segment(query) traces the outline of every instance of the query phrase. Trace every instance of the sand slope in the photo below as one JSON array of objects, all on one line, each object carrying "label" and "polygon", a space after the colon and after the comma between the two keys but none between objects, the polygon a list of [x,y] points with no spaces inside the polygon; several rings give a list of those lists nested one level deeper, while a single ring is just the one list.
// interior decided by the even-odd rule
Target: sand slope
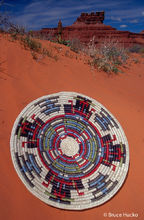
[{"label": "sand slope", "polygon": [[[76,55],[67,48],[63,46],[56,45],[57,49],[53,52],[58,54],[58,61],[48,57],[43,59],[40,58],[38,62],[32,59],[30,51],[26,50],[17,42],[10,42],[7,38],[0,35],[0,124],[0,171],[1,175],[0,180],[0,219],[5,220],[34,220],[44,219],[55,220],[53,219],[78,220],[87,219],[92,220],[111,219],[103,217],[104,213],[133,213],[138,213],[139,217],[134,219],[144,220],[143,211],[144,192],[143,183],[144,137],[143,133],[144,113],[144,59],[140,59],[140,63],[129,66],[125,69],[125,73],[117,76],[108,77],[105,73],[93,70]],[[104,105],[118,120],[122,126],[128,139],[130,151],[130,167],[128,177],[124,185],[114,198],[99,207],[84,211],[66,211],[57,209],[47,205],[36,198],[27,190],[15,171],[11,160],[9,140],[12,127],[17,116],[20,112],[28,103],[37,98],[44,95],[54,93],[60,91],[76,91],[87,95],[95,99]],[[42,43],[50,48],[53,44],[48,45],[47,41]],[[128,217],[118,218],[119,219],[129,219]]]}]

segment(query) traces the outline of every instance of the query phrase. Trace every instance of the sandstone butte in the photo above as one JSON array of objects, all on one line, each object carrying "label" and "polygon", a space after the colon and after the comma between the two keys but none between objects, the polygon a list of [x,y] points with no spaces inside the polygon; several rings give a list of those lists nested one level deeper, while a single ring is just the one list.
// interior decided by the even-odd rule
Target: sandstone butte
[{"label": "sandstone butte", "polygon": [[[143,130],[144,119],[144,59],[136,54],[132,54],[134,60],[139,59],[139,63],[131,62],[122,70],[126,73],[112,76],[107,76],[105,72],[100,72],[96,69],[93,69],[81,60],[81,54],[76,54],[72,51],[68,47],[45,40],[40,40],[43,46],[54,54],[58,56],[58,60],[56,61],[50,57],[46,57],[38,61],[34,60],[30,51],[25,49],[18,41],[12,41],[4,34],[0,34],[0,172],[1,176],[0,187],[0,219],[3,220],[144,220],[143,212],[144,190],[143,186],[144,178],[143,172],[144,162],[144,128]],[[98,207],[84,211],[68,211],[52,207],[47,205],[38,199],[29,192],[16,173],[11,160],[9,141],[12,127],[15,120],[18,115],[27,104],[40,97],[49,94],[55,93],[62,91],[72,91],[81,93],[89,96],[95,99],[105,106],[119,121],[128,139],[130,152],[130,167],[128,177],[120,191],[110,200],[106,203]],[[106,218],[103,213],[124,213],[124,217]],[[133,212],[138,214],[138,218],[127,217],[125,215]]]},{"label": "sandstone butte", "polygon": [[[93,13],[95,12],[87,13],[82,13],[72,25],[64,27],[62,27],[62,23],[60,19],[60,22],[59,20],[58,27],[54,28],[42,28],[41,30],[33,32],[35,35],[39,35],[39,34],[47,39],[55,39],[60,35],[63,40],[68,40],[77,39],[82,43],[87,46],[92,40],[95,45],[98,45],[105,40],[109,39],[119,43],[120,44],[125,46],[126,47],[132,46],[134,44],[140,44],[144,45],[144,31],[143,31],[139,33],[134,33],[127,31],[120,31],[115,28],[111,27],[110,25],[106,25],[103,23],[104,19],[104,12],[102,11],[103,12],[99,12]],[[61,27],[61,31],[60,29],[59,27]]]}]

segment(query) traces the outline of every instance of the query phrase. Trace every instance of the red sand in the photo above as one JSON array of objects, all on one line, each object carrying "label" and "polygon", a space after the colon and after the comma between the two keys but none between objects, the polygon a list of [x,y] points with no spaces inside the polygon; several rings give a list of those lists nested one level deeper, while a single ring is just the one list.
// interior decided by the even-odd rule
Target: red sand
[{"label": "red sand", "polygon": [[[0,219],[3,220],[38,220],[42,219],[57,220],[82,220],[87,219],[91,220],[116,219],[133,219],[144,220],[143,206],[144,196],[143,179],[144,135],[143,136],[144,110],[144,59],[140,58],[140,63],[131,65],[124,73],[116,76],[108,77],[106,73],[93,70],[78,57],[78,60],[73,52],[65,52],[70,50],[64,46],[54,45],[61,50],[58,54],[59,57],[58,62],[50,58],[45,58],[37,62],[31,56],[30,51],[23,49],[19,43],[15,42],[11,42],[6,39],[7,37],[0,36],[0,127],[0,138],[1,142],[0,151],[0,171],[1,175],[0,188]],[[47,205],[38,199],[29,192],[19,178],[14,168],[11,160],[9,139],[14,121],[23,108],[30,102],[35,99],[44,95],[51,94],[60,91],[76,91],[87,95],[95,99],[104,105],[118,120],[122,126],[128,139],[130,152],[130,167],[127,179],[119,192],[109,201],[99,207],[84,211],[68,211],[57,209]],[[102,215],[109,212],[116,214],[122,213],[128,214],[137,213],[140,217],[112,217],[107,218]],[[69,54],[67,58],[64,54]],[[44,42],[45,45],[49,44]]]}]

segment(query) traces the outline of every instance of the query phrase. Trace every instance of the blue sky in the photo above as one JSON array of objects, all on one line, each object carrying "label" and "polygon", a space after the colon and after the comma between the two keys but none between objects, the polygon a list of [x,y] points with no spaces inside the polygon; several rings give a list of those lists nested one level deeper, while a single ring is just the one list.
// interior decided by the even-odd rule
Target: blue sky
[{"label": "blue sky", "polygon": [[59,19],[61,19],[63,26],[71,25],[82,12],[88,12],[105,11],[105,19],[104,24],[113,26],[119,30],[128,30],[134,32],[139,32],[144,30],[144,0],[4,0],[4,2],[0,9],[5,13],[10,16],[14,23],[20,24],[24,26],[29,30],[38,30],[44,27],[56,27]]}]

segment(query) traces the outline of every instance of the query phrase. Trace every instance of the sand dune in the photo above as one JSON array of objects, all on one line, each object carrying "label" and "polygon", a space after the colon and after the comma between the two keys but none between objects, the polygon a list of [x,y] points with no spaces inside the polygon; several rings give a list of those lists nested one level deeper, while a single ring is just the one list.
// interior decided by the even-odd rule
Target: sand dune
[{"label": "sand dune", "polygon": [[[44,58],[40,56],[38,62],[33,59],[29,50],[25,50],[17,41],[13,42],[9,41],[7,36],[0,35],[0,139],[1,143],[0,148],[0,171],[1,175],[0,186],[0,208],[1,206],[0,217],[1,220],[14,220],[19,219],[24,220],[37,219],[47,219],[52,220],[57,219],[61,220],[84,219],[96,220],[107,219],[102,215],[109,212],[114,213],[138,213],[139,217],[134,219],[143,220],[143,203],[144,199],[143,176],[144,137],[143,133],[144,113],[144,58],[136,57],[141,62],[128,65],[124,70],[125,73],[121,73],[108,77],[106,73],[91,69],[84,61],[85,58],[78,55],[69,50],[69,48],[57,44],[49,43],[45,41],[41,43],[59,57],[57,61],[49,57]],[[36,198],[27,190],[15,171],[11,160],[10,151],[10,146],[9,142],[12,126],[17,116],[20,112],[28,103],[37,98],[44,95],[54,93],[60,91],[74,91],[82,93],[95,99],[104,105],[118,120],[122,126],[128,139],[130,152],[130,167],[127,179],[119,192],[109,201],[99,207],[84,211],[66,211],[57,209],[47,205]],[[120,219],[129,219],[127,216]]]}]

